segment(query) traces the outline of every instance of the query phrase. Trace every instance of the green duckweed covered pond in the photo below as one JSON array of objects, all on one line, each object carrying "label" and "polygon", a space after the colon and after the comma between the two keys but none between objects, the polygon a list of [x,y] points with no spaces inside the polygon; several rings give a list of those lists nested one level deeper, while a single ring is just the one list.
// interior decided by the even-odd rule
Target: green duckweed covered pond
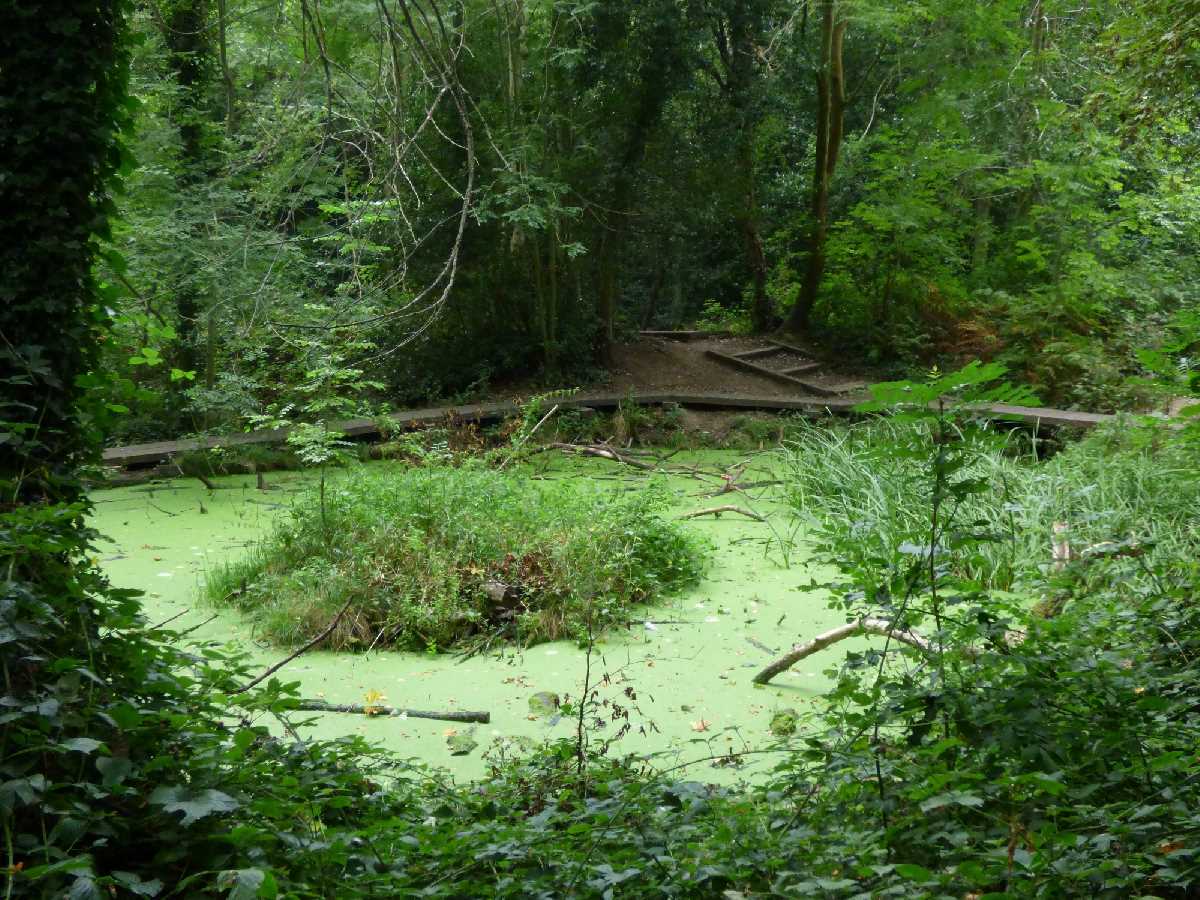
[{"label": "green duckweed covered pond", "polygon": [[[662,769],[686,765],[688,777],[726,782],[768,771],[779,755],[769,752],[749,754],[741,766],[714,765],[712,759],[734,751],[767,750],[778,743],[768,728],[775,713],[788,708],[804,712],[830,683],[824,672],[844,655],[846,647],[810,658],[766,688],[754,688],[750,678],[778,652],[844,620],[810,584],[827,580],[833,573],[809,562],[802,532],[782,502],[782,486],[767,486],[735,499],[770,519],[766,524],[734,515],[696,519],[691,527],[711,541],[711,561],[702,583],[644,611],[644,618],[629,628],[606,633],[598,644],[591,671],[610,675],[599,694],[628,707],[627,687],[637,693],[629,731],[612,752],[651,754]],[[341,705],[370,702],[415,709],[490,711],[491,724],[473,726],[474,751],[455,756],[448,740],[473,728],[439,721],[326,713],[314,714],[305,732],[325,739],[355,733],[414,760],[445,768],[461,780],[487,773],[486,751],[509,742],[569,737],[574,722],[532,713],[529,699],[542,692],[577,696],[583,681],[587,653],[573,642],[558,641],[459,660],[454,655],[387,651],[364,653],[311,652],[288,664],[279,677],[300,683],[300,695]],[[251,623],[232,608],[212,609],[199,599],[205,573],[246,553],[306,488],[310,475],[282,472],[269,478],[271,491],[259,491],[253,475],[217,478],[215,492],[188,479],[94,492],[96,528],[106,537],[99,546],[102,565],[118,587],[143,589],[146,616],[152,623],[170,619],[170,629],[191,630],[183,640],[220,642],[244,650],[265,667],[287,654],[258,640]],[[649,478],[607,461],[544,456],[537,474],[552,479],[583,479],[602,491],[643,490]],[[655,475],[672,495],[670,516],[730,501],[712,497],[713,479]],[[675,455],[672,467],[697,466],[712,473],[736,465],[745,455],[726,450]],[[770,480],[774,457],[760,453],[742,480]],[[388,462],[338,472],[335,478],[369,478]]]}]

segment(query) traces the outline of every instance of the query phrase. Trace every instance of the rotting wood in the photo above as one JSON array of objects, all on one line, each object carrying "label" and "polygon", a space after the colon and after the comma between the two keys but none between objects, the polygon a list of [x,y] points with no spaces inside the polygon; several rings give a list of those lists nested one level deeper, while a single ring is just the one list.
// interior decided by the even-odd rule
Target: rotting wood
[{"label": "rotting wood", "polygon": [[490,711],[427,711],[378,705],[342,704],[331,704],[321,700],[303,699],[293,708],[304,711],[358,714],[374,717],[394,717],[428,719],[456,722],[490,724]]},{"label": "rotting wood", "polygon": [[707,515],[713,515],[719,517],[721,513],[727,512],[739,514],[761,522],[767,521],[764,517],[756,513],[735,505],[723,505],[715,507],[704,509],[684,514],[679,517],[681,519],[690,519]]}]

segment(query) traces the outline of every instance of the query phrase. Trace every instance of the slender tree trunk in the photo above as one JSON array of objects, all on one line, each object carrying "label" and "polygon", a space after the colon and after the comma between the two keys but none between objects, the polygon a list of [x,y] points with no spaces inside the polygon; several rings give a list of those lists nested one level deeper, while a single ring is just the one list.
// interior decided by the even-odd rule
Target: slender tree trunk
[{"label": "slender tree trunk", "polygon": [[746,3],[738,3],[730,16],[727,32],[718,32],[718,42],[726,70],[725,88],[734,117],[734,125],[737,130],[735,159],[737,206],[735,221],[742,238],[751,292],[750,313],[754,332],[763,332],[772,328],[774,317],[773,305],[766,291],[767,264],[759,227],[760,213],[757,193],[755,157],[756,135],[759,112],[755,100],[756,62],[756,40],[762,27]]},{"label": "slender tree trunk", "polygon": [[[169,61],[181,93],[181,103],[173,117],[180,136],[180,163],[179,188],[185,192],[196,186],[207,176],[205,138],[208,101],[207,97],[209,54],[208,8],[206,0],[181,0],[165,23],[164,40],[170,52]],[[178,343],[174,363],[180,370],[196,372],[200,369],[200,342],[199,329],[202,301],[199,285],[199,267],[195,257],[190,255],[175,289]],[[197,227],[192,227],[192,239],[201,240]]]},{"label": "slender tree trunk", "polygon": [[228,21],[226,0],[217,0],[218,24],[218,40],[219,60],[224,91],[224,120],[227,134],[231,134],[235,126],[235,103],[234,82],[228,61],[227,46],[227,27]]},{"label": "slender tree trunk", "polygon": [[816,126],[816,150],[811,207],[810,248],[808,263],[800,294],[787,323],[787,330],[798,333],[807,331],[824,274],[829,220],[829,189],[836,167],[843,138],[845,92],[843,62],[843,42],[846,23],[838,20],[837,0],[823,0],[820,61],[816,77],[818,106]]},{"label": "slender tree trunk", "polygon": [[975,216],[972,259],[972,277],[981,277],[989,259],[990,243],[993,228],[991,216],[991,202],[989,197],[979,197],[974,202],[974,208]]}]

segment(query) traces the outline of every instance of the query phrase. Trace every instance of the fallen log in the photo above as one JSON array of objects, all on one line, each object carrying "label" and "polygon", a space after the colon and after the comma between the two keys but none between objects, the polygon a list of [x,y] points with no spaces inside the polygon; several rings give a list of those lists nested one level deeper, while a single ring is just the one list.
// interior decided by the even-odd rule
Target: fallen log
[{"label": "fallen log", "polygon": [[808,643],[798,646],[756,674],[753,680],[754,684],[765,684],[800,661],[838,642],[859,634],[873,634],[887,637],[926,652],[932,652],[937,649],[929,640],[910,630],[897,628],[885,620],[872,618],[863,618],[838,627],[819,635]]},{"label": "fallen log", "polygon": [[680,516],[679,519],[689,519],[707,515],[712,515],[719,516],[722,512],[736,513],[750,518],[760,522],[767,522],[764,517],[756,513],[738,506],[732,505],[723,505],[721,506],[691,512]]},{"label": "fallen log", "polygon": [[345,704],[331,704],[320,700],[302,699],[295,708],[304,711],[358,714],[376,717],[401,717],[440,720],[445,721],[490,724],[490,711],[426,711],[377,705]]},{"label": "fallen log", "polygon": [[631,457],[618,451],[613,447],[594,445],[579,445],[555,442],[547,445],[549,448],[562,450],[569,453],[606,459],[646,471],[655,471],[656,466]]}]

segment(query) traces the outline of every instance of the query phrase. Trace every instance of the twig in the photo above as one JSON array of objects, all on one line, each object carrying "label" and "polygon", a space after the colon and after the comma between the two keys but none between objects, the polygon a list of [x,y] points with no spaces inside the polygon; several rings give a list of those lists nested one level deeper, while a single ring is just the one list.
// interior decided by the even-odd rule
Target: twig
[{"label": "twig", "polygon": [[208,624],[218,618],[218,614],[214,614],[197,625],[192,626],[185,630],[174,634],[174,638],[179,638],[189,634]]},{"label": "twig", "polygon": [[377,705],[343,704],[331,704],[321,700],[301,699],[295,708],[302,711],[330,712],[365,715],[375,717],[402,717],[488,724],[490,720],[490,711],[425,711]]},{"label": "twig", "polygon": [[559,404],[555,404],[535,425],[528,433],[521,438],[513,449],[512,453],[505,458],[497,469],[497,471],[502,471],[505,467],[515,456],[517,452],[540,428],[559,408]]},{"label": "twig", "polygon": [[325,640],[334,630],[353,601],[352,597],[344,605],[321,633],[290,655],[266,670],[260,675],[245,685],[229,692],[230,696],[241,694],[249,690],[306,652]]},{"label": "twig", "polygon": [[689,519],[706,515],[711,515],[718,516],[724,512],[736,513],[750,518],[760,522],[765,522],[767,521],[763,516],[735,505],[723,505],[720,506],[696,511],[682,515],[678,518],[683,519]]},{"label": "twig", "polygon": [[149,630],[155,630],[163,627],[173,621],[190,612],[190,607],[189,609],[185,609],[166,619],[156,624],[149,626]]},{"label": "twig", "polygon": [[769,654],[775,654],[779,651],[773,648],[772,648],[752,637],[746,637],[747,642],[756,648],[761,650]]}]

